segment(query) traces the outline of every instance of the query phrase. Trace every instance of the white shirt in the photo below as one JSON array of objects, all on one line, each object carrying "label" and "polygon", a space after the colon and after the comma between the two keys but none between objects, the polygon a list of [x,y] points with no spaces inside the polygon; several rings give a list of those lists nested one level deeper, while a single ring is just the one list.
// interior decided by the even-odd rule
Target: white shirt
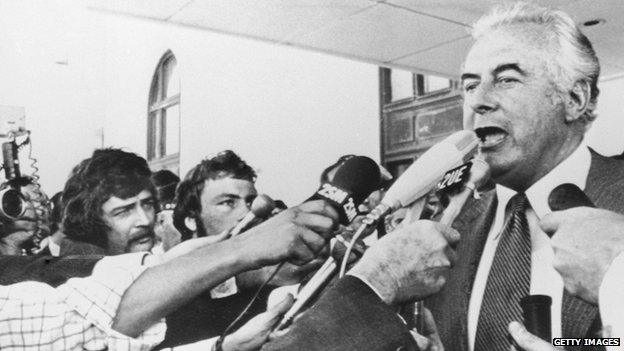
[{"label": "white shirt", "polygon": [[[550,242],[550,238],[538,227],[539,219],[551,212],[548,203],[548,197],[553,189],[557,186],[564,183],[572,183],[584,190],[591,162],[591,155],[584,141],[571,155],[533,185],[525,192],[531,207],[526,213],[531,235],[531,281],[530,294],[550,295],[553,301],[551,312],[552,338],[561,337],[561,313],[563,290],[563,280],[553,267],[553,259],[554,255]],[[470,299],[468,314],[468,334],[470,350],[473,350],[480,310],[488,276],[502,231],[505,214],[505,208],[509,200],[517,193],[498,184],[496,188],[498,202],[495,217],[486,241],[474,282]]]},{"label": "white shirt", "polygon": [[165,319],[160,320],[134,339],[112,330],[113,319],[125,291],[145,269],[142,263],[145,253],[134,253],[124,255],[105,257],[95,265],[92,275],[84,278],[71,278],[66,283],[55,288],[43,283],[28,281],[0,287],[0,349],[5,350],[110,350],[131,350],[144,351],[152,349],[164,339],[166,330]]},{"label": "white shirt", "polygon": [[[622,343],[624,340],[624,253],[620,253],[613,261],[604,277],[599,290],[599,308],[602,320],[606,333],[605,337],[619,337]],[[610,351],[621,350],[621,347],[610,346],[606,348]]]}]

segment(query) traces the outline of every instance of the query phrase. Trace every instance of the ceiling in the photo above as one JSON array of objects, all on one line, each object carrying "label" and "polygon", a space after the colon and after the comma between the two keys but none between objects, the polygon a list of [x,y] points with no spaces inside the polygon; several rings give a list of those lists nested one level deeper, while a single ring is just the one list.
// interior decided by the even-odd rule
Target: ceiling
[{"label": "ceiling", "polygon": [[[278,44],[298,47],[390,67],[394,67],[457,78],[462,60],[471,45],[467,30],[472,23],[496,3],[511,2],[507,0],[318,0],[90,0],[90,7],[97,10],[122,15],[126,15],[203,29],[209,31],[257,39]],[[579,24],[595,19],[606,20],[602,25],[585,27],[584,31],[593,43],[601,62],[603,77],[615,76],[624,73],[624,0],[541,0],[540,4],[559,8],[572,15]]]}]

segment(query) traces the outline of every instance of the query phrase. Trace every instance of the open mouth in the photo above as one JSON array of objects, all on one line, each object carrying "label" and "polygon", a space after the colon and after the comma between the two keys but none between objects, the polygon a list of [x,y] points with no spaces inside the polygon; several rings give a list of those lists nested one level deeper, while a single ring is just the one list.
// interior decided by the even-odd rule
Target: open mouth
[{"label": "open mouth", "polygon": [[492,148],[502,143],[507,138],[508,134],[506,131],[498,127],[493,126],[484,127],[476,128],[475,132],[481,141],[480,145],[482,150]]}]

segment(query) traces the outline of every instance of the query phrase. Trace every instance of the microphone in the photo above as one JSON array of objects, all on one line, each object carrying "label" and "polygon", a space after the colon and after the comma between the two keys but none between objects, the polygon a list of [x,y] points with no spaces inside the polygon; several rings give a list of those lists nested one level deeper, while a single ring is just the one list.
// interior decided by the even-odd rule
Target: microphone
[{"label": "microphone", "polygon": [[[490,167],[483,159],[477,156],[471,162],[470,172],[468,178],[465,183],[458,192],[450,194],[449,202],[445,209],[439,222],[448,226],[452,224],[471,195],[488,181],[490,177]],[[409,313],[408,325],[413,326],[420,332],[424,332],[424,305],[422,301],[418,301],[413,306],[413,313]],[[439,190],[441,191],[448,190],[448,188]],[[406,310],[410,312],[410,307]],[[413,322],[412,325],[409,322]]]},{"label": "microphone", "polygon": [[442,178],[448,170],[467,162],[476,153],[479,142],[479,140],[473,131],[463,130],[454,133],[439,143],[433,146],[413,163],[401,176],[386,193],[381,202],[393,210],[402,207],[408,206],[420,198],[426,195]]},{"label": "microphone", "polygon": [[552,211],[558,211],[565,210],[577,207],[596,207],[586,194],[576,185],[569,183],[564,183],[554,188],[551,192],[548,198],[548,204]]},{"label": "microphone", "polygon": [[449,203],[443,213],[439,223],[450,226],[458,215],[470,196],[475,191],[485,184],[490,177],[490,167],[485,161],[477,156],[471,162],[472,164],[469,177],[461,191],[450,196]]},{"label": "microphone", "polygon": [[3,166],[5,170],[5,176],[7,180],[10,180],[18,178],[21,176],[19,165],[18,151],[18,147],[14,140],[10,142],[5,142],[2,144]]},{"label": "microphone", "polygon": [[257,219],[264,219],[268,218],[272,211],[275,207],[275,203],[269,196],[264,194],[259,194],[254,200],[251,205],[250,211],[244,216],[242,220],[238,222],[230,232],[230,236],[235,236],[246,230],[250,227],[252,222]]},{"label": "microphone", "polygon": [[345,161],[337,170],[332,180],[322,184],[314,195],[310,197],[307,201],[322,199],[328,201],[339,213],[340,219],[340,223],[345,225],[350,223],[358,214],[358,207],[368,196],[380,186],[381,180],[381,175],[379,167],[375,161],[365,156],[355,156]]},{"label": "microphone", "polygon": [[[386,193],[380,204],[367,215],[362,224],[355,233],[350,243],[354,243],[370,226],[375,225],[380,218],[393,210],[409,205],[418,199],[426,195],[439,181],[443,177],[447,170],[458,166],[472,157],[477,150],[479,140],[474,132],[465,130],[456,132],[431,148],[415,161],[391,187]],[[338,266],[331,256],[306,285],[301,289],[295,302],[286,313],[278,325],[277,330],[284,329],[291,323],[295,316],[304,306],[334,274]],[[344,257],[344,266],[353,246],[349,246]]]},{"label": "microphone", "polygon": [[552,341],[551,326],[551,311],[552,297],[545,295],[529,295],[522,298],[519,302],[522,308],[523,312],[524,325],[529,332],[548,342]]},{"label": "microphone", "polygon": [[[545,295],[528,295],[521,299],[520,304],[523,311],[524,324],[528,331],[534,334],[544,340],[550,341],[552,337],[551,332],[551,311],[552,297]],[[570,183],[564,183],[554,188],[549,195],[548,200],[548,204],[552,211],[560,211],[582,206],[589,207],[596,207],[593,203],[579,187]]]}]

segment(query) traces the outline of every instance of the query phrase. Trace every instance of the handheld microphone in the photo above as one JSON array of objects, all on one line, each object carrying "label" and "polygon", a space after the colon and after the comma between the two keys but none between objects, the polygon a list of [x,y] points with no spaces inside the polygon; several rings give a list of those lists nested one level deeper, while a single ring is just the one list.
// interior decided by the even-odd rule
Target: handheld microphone
[{"label": "handheld microphone", "polygon": [[[551,311],[552,297],[545,295],[528,295],[521,299],[520,304],[523,311],[524,323],[528,331],[547,341],[551,341]],[[548,200],[548,204],[552,211],[558,211],[578,207],[596,207],[593,203],[579,187],[570,183],[564,183],[554,188],[549,195]]]},{"label": "handheld microphone", "polygon": [[5,176],[7,180],[15,179],[21,177],[19,165],[18,151],[18,147],[14,140],[9,142],[4,142],[2,145],[3,165],[5,172]]},{"label": "handheld microphone", "polygon": [[[473,131],[460,131],[453,134],[431,148],[415,161],[389,189],[377,207],[368,213],[362,224],[355,233],[351,242],[355,243],[366,229],[376,224],[379,219],[393,210],[409,205],[418,199],[426,195],[438,182],[444,175],[448,169],[458,166],[472,157],[477,150],[479,140]],[[284,316],[278,325],[277,330],[284,329],[291,323],[295,316],[303,307],[325,284],[334,274],[338,267],[336,262],[331,256],[306,285],[301,289],[295,302],[291,308]],[[345,265],[353,246],[349,246],[342,264]]]},{"label": "handheld microphone", "polygon": [[230,236],[235,236],[246,230],[250,227],[252,222],[257,219],[267,219],[275,207],[275,203],[269,196],[264,194],[259,194],[254,200],[251,205],[251,209],[236,225],[230,232]]},{"label": "handheld microphone", "polygon": [[339,213],[341,224],[349,224],[358,214],[358,207],[368,196],[380,186],[381,180],[381,175],[379,167],[375,161],[365,156],[355,156],[345,161],[337,170],[332,180],[321,185],[315,194],[308,199],[308,201],[320,199],[328,201]]},{"label": "handheld microphone", "polygon": [[[463,184],[455,183],[461,185],[460,191],[450,194],[449,202],[445,209],[439,222],[445,225],[451,226],[470,196],[489,180],[490,176],[490,167],[483,159],[476,156],[471,162],[470,172],[466,180]],[[412,327],[416,327],[417,331],[424,332],[424,305],[422,301],[418,301],[413,306],[413,313],[408,314],[408,326]],[[449,181],[445,176],[445,180],[438,186],[439,190],[443,186],[447,189],[451,189],[453,185],[449,185]],[[411,305],[406,310],[411,312]]]},{"label": "handheld microphone", "polygon": [[490,179],[490,169],[488,164],[482,159],[477,156],[471,162],[472,164],[469,177],[464,186],[458,193],[450,196],[449,203],[443,213],[439,223],[450,226],[458,215],[470,196],[478,189]]},{"label": "handheld microphone", "polygon": [[552,211],[558,211],[565,210],[577,207],[596,207],[583,191],[576,185],[569,183],[564,183],[554,188],[551,192],[548,198],[548,204]]},{"label": "handheld microphone", "polygon": [[520,302],[523,312],[524,325],[529,332],[548,342],[552,341],[551,326],[551,311],[552,297],[545,295],[529,295],[522,298]]}]

